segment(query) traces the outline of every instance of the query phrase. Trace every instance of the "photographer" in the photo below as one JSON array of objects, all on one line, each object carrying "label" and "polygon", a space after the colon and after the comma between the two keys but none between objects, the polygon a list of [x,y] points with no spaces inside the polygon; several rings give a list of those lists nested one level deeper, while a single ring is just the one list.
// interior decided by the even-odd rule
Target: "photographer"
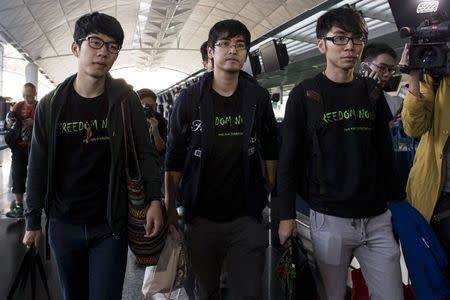
[{"label": "photographer", "polygon": [[[413,206],[420,211],[431,224],[438,238],[442,244],[448,257],[450,256],[450,152],[448,138],[450,130],[450,75],[446,74],[439,79],[428,74],[421,76],[421,70],[410,70],[409,90],[405,98],[402,114],[404,129],[407,134],[414,137],[420,137],[420,141],[413,166],[410,172],[407,187],[407,197]],[[409,59],[409,45],[406,45],[401,61],[406,63]]]},{"label": "photographer", "polygon": [[[361,76],[372,78],[379,83],[384,90],[391,85],[389,84],[397,70],[396,60],[397,62],[397,56],[393,48],[384,43],[370,43],[365,46],[361,56]],[[394,122],[400,118],[400,112],[402,104],[402,98],[397,96],[391,96],[385,90],[383,93],[389,106],[391,112],[394,117]],[[393,87],[398,88],[398,83]]]},{"label": "photographer", "polygon": [[165,153],[167,137],[167,122],[161,114],[156,111],[156,100],[157,96],[152,90],[148,89],[141,89],[137,91],[140,98],[142,104],[144,108],[144,112],[149,126],[149,132],[151,136],[152,141],[159,154],[162,155]]}]

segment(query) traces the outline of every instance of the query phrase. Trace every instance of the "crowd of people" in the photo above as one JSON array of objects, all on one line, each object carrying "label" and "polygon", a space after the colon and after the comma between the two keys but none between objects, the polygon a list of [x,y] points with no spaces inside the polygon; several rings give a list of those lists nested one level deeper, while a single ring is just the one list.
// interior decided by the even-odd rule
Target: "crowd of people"
[{"label": "crowd of people", "polygon": [[[296,194],[310,204],[311,239],[325,299],[341,300],[345,299],[348,269],[352,258],[358,258],[372,300],[404,300],[401,274],[399,245],[394,235],[388,202],[408,200],[430,223],[446,252],[450,256],[450,133],[449,74],[439,78],[411,69],[405,100],[394,98],[382,90],[397,71],[397,54],[391,47],[382,43],[368,43],[368,27],[361,13],[348,5],[328,11],[317,20],[316,33],[318,49],[325,59],[327,65],[321,73],[298,84],[290,93],[282,126],[282,145],[277,144],[278,131],[269,92],[252,77],[241,70],[249,54],[251,35],[246,26],[238,20],[224,20],[214,24],[200,50],[205,71],[198,82],[182,90],[176,100],[168,122],[157,109],[157,94],[147,88],[136,91],[122,79],[113,79],[109,73],[120,52],[124,38],[122,27],[114,17],[96,12],[84,15],[76,21],[71,49],[77,61],[77,70],[40,101],[36,101],[36,88],[28,82],[23,88],[24,100],[13,107],[25,131],[12,149],[12,163],[14,206],[7,216],[17,218],[25,216],[27,228],[22,243],[39,247],[42,235],[41,216],[44,210],[47,219],[49,243],[56,261],[63,299],[121,299],[127,259],[127,227],[128,197],[126,185],[121,104],[127,99],[137,156],[145,192],[146,214],[145,237],[151,238],[157,235],[164,222],[178,225],[177,205],[183,207],[185,227],[184,234],[190,259],[189,294],[192,299],[222,299],[221,284],[226,276],[226,299],[261,299],[265,252],[268,245],[267,229],[263,221],[262,212],[277,181],[278,196],[271,203],[274,219],[279,221],[278,235],[281,245],[298,234],[296,224]],[[403,122],[405,133],[421,139],[405,191],[398,178],[390,127],[394,118]],[[408,44],[403,51],[400,64],[408,64]],[[24,197],[26,180],[25,212]]]}]

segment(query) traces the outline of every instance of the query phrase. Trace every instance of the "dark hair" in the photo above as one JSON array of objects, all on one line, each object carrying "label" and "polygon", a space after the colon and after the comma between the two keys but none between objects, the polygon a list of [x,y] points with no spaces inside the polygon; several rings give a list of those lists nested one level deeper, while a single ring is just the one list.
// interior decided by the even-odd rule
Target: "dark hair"
[{"label": "dark hair", "polygon": [[244,24],[237,20],[231,19],[219,21],[210,29],[207,43],[209,47],[214,48],[215,44],[216,44],[217,40],[225,38],[232,38],[241,34],[244,38],[245,42],[247,46],[247,51],[249,50],[251,37],[250,32]]},{"label": "dark hair", "polygon": [[395,60],[397,60],[397,55],[392,47],[384,43],[370,43],[365,46],[361,55],[361,60],[362,62],[366,62],[374,60],[378,55],[382,54],[386,54],[390,56]]},{"label": "dark hair", "polygon": [[156,102],[157,96],[152,90],[145,88],[138,90],[137,93],[140,99],[142,99],[144,97],[152,97]]},{"label": "dark hair", "polygon": [[320,16],[317,22],[316,31],[316,37],[320,39],[326,36],[333,26],[339,27],[340,28],[355,35],[361,35],[367,39],[368,33],[368,28],[361,11],[359,11],[348,5],[331,10]]},{"label": "dark hair", "polygon": [[34,92],[35,93],[37,92],[36,87],[33,83],[29,82],[28,82],[24,84],[24,88],[27,87],[31,88]]},{"label": "dark hair", "polygon": [[123,43],[124,37],[124,33],[122,28],[120,24],[117,19],[109,15],[97,12],[93,12],[82,16],[76,21],[75,28],[73,35],[74,40],[80,47],[81,43],[80,40],[92,33],[101,33],[112,37],[115,41],[121,47]]},{"label": "dark hair", "polygon": [[201,54],[202,58],[202,61],[208,61],[209,57],[208,58],[207,47],[208,45],[206,40],[201,46],[200,49]]}]

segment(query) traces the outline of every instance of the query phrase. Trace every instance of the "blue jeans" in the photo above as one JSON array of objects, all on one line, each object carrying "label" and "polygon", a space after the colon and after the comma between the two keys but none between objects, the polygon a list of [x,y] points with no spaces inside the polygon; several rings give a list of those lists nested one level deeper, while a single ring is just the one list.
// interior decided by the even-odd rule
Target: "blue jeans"
[{"label": "blue jeans", "polygon": [[49,221],[49,239],[51,248],[57,263],[58,270],[62,293],[65,300],[81,300],[79,299],[102,300],[121,299],[127,259],[127,255],[128,243],[126,233],[122,236],[118,237],[112,235],[112,231],[107,223],[91,225],[77,225],[65,223],[52,217]]}]

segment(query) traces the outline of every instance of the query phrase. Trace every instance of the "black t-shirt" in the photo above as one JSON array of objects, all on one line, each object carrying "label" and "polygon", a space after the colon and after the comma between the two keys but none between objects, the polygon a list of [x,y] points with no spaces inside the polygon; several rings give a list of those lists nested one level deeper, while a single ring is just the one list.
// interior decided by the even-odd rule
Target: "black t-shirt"
[{"label": "black t-shirt", "polygon": [[230,221],[238,217],[245,215],[244,196],[243,141],[243,127],[242,104],[236,91],[231,97],[225,97],[220,95],[211,89],[212,97],[214,104],[214,138],[211,145],[209,145],[205,169],[201,183],[199,215],[213,221],[222,222]]},{"label": "black t-shirt", "polygon": [[108,194],[109,172],[111,157],[107,121],[108,103],[105,93],[92,99],[82,97],[72,88],[62,112],[58,125],[55,180],[56,192],[55,209],[51,211],[51,215],[71,223],[97,223],[106,221],[106,206]]},{"label": "black t-shirt", "polygon": [[[322,121],[323,125],[318,131],[318,136],[322,158],[322,174],[318,174],[312,170],[313,178],[310,178],[311,200],[311,207],[315,210],[327,214],[343,217],[367,217],[379,214],[386,210],[386,194],[383,177],[383,167],[380,159],[381,155],[378,143],[389,142],[382,139],[391,137],[383,131],[392,117],[385,99],[381,94],[377,101],[370,101],[367,84],[372,84],[359,76],[349,83],[334,83],[324,75],[320,74],[317,78],[319,82],[320,90],[323,102],[324,112]],[[312,161],[308,161],[310,169],[314,170],[318,166]],[[306,106],[302,105],[303,111]]]}]

